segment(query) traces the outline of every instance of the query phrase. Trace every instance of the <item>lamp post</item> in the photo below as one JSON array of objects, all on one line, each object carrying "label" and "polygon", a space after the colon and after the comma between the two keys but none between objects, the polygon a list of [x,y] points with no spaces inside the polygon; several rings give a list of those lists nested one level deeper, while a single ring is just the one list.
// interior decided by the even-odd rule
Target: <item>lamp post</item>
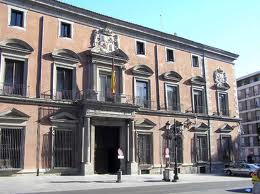
[{"label": "lamp post", "polygon": [[[165,123],[166,133],[166,138],[165,136],[166,140],[166,148],[169,149],[169,145],[170,133],[169,135],[170,130],[171,130],[169,121],[167,121],[166,125]],[[166,158],[166,168],[170,167],[169,166],[169,162],[170,158]]]},{"label": "lamp post", "polygon": [[174,119],[173,133],[174,139],[174,158],[175,162],[174,167],[174,177],[172,181],[175,182],[177,182],[178,178],[179,179],[178,175],[177,160],[177,136],[181,134],[182,132],[183,131],[179,128],[183,125],[182,123],[177,121]]}]

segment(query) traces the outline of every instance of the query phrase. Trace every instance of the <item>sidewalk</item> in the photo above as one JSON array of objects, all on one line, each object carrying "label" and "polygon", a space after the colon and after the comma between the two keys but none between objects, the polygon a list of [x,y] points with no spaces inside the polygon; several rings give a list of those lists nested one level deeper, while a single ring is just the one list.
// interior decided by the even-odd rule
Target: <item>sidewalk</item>
[{"label": "sidewalk", "polygon": [[198,183],[213,182],[221,182],[232,181],[251,180],[250,178],[240,177],[232,177],[217,175],[209,175],[187,174],[180,174],[179,176],[180,180],[176,183],[162,181],[162,175],[138,175],[134,176],[128,175],[122,175],[122,183],[116,183],[116,175],[103,175],[79,176],[38,176],[40,177],[32,176],[4,177],[0,177],[0,193],[30,193],[39,192],[62,191],[83,190],[87,190],[109,188],[133,187],[144,186],[160,185],[177,184]]}]

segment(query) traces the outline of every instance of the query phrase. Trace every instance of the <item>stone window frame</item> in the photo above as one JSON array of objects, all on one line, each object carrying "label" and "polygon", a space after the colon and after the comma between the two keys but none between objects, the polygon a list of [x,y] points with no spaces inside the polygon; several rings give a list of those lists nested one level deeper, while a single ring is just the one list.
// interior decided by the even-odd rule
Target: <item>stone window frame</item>
[{"label": "stone window frame", "polygon": [[207,110],[206,97],[206,90],[204,86],[193,86],[191,87],[192,107],[192,112],[195,113],[195,107],[194,100],[194,90],[198,90],[202,91],[203,95],[203,103],[204,109],[203,113],[196,113],[197,114],[206,114]]},{"label": "stone window frame", "polygon": [[[58,38],[66,40],[73,40],[74,34],[74,22],[73,22],[66,20],[58,18]],[[61,23],[63,23],[70,24],[71,28],[71,37],[62,37],[61,34]]]},{"label": "stone window frame", "polygon": [[[22,30],[26,31],[27,23],[27,12],[29,12],[25,9],[9,5],[8,6],[8,27],[11,28]],[[16,26],[11,25],[11,18],[12,10],[15,10],[23,12],[23,26],[24,27]]]},{"label": "stone window frame", "polygon": [[173,111],[181,112],[180,99],[180,88],[179,84],[169,83],[170,82],[165,82],[164,85],[164,89],[165,103],[165,107],[167,111],[168,109],[168,102],[167,87],[169,86],[176,87],[178,92],[177,97],[177,102],[178,110],[170,110]]},{"label": "stone window frame", "polygon": [[154,156],[153,152],[154,148],[154,135],[152,131],[146,131],[138,129],[136,129],[137,143],[137,147],[138,145],[137,150],[138,150],[137,154],[138,164],[139,162],[138,154],[139,152],[139,137],[140,133],[142,135],[146,135],[150,136],[150,148],[151,164],[139,164],[139,166],[142,165],[140,166],[144,165],[144,166],[149,165],[149,167],[147,166],[147,168],[151,168],[150,167],[154,165]]},{"label": "stone window frame", "polygon": [[148,88],[148,103],[149,101],[148,110],[151,105],[151,81],[152,80],[148,79],[142,77],[136,76],[133,77],[133,83],[134,81],[133,86],[133,101],[135,105],[136,103],[136,92],[137,94],[136,89],[136,82],[139,81],[143,82],[147,82]]},{"label": "stone window frame", "polygon": [[15,54],[8,53],[2,52],[0,56],[1,60],[0,62],[1,66],[0,71],[0,88],[2,83],[3,85],[5,78],[5,71],[6,63],[5,61],[6,59],[20,61],[24,62],[23,82],[24,87],[23,96],[28,97],[29,93],[28,86],[29,79],[27,78],[29,77],[28,73],[28,60],[29,62],[28,56],[17,55]]},{"label": "stone window frame", "polygon": [[53,77],[52,90],[52,98],[55,99],[55,96],[57,89],[56,90],[57,84],[57,68],[61,68],[68,69],[72,70],[72,99],[75,99],[76,95],[76,64],[72,64],[72,65],[67,63],[58,61],[54,61],[53,64],[53,72],[52,79]]},{"label": "stone window frame", "polygon": [[[175,63],[176,60],[175,49],[169,47],[165,47],[165,59],[166,63],[170,63],[169,64]],[[168,58],[167,51],[170,50],[173,52],[173,61],[169,61]]]},{"label": "stone window frame", "polygon": [[[201,68],[202,64],[201,63],[201,56],[196,54],[191,54],[191,64],[192,68]],[[193,57],[197,57],[198,59],[198,66],[194,66],[193,61]]]},{"label": "stone window frame", "polygon": [[[216,92],[217,98],[217,109],[218,115],[225,116],[229,116],[230,113],[229,108],[229,96],[228,92],[218,91]],[[226,108],[227,114],[220,114],[220,108],[219,95],[221,94],[225,94],[226,96],[227,101],[226,102]]]},{"label": "stone window frame", "polygon": [[[135,39],[135,54],[138,56],[142,57],[146,57],[147,55],[147,51],[146,46],[147,48],[147,42],[143,40],[137,39]],[[137,51],[137,42],[142,42],[144,45],[144,54],[138,54]]]}]

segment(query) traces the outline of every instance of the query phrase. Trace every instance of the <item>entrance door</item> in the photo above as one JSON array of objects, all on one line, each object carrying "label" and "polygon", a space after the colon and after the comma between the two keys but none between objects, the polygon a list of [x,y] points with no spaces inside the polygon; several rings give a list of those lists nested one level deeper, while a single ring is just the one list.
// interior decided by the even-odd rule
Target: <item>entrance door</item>
[{"label": "entrance door", "polygon": [[100,174],[113,174],[117,172],[120,166],[120,162],[117,158],[117,150],[119,147],[119,129],[121,128],[115,127],[103,127],[97,126],[95,132],[95,173]]}]

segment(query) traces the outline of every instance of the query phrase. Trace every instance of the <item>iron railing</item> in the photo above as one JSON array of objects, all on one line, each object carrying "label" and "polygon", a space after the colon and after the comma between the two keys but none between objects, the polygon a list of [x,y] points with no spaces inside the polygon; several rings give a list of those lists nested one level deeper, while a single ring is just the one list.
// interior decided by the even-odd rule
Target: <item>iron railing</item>
[{"label": "iron railing", "polygon": [[19,169],[23,168],[23,156],[24,148],[23,150],[24,144],[23,139],[24,131],[23,129],[19,129],[1,128],[0,131],[0,169]]},{"label": "iron railing", "polygon": [[28,86],[24,84],[8,83],[0,83],[0,95],[9,96],[21,96],[26,97],[28,94],[29,90],[29,86]]},{"label": "iron railing", "polygon": [[57,90],[51,91],[53,90],[47,90],[49,91],[44,92],[41,94],[41,98],[47,99],[58,100],[62,100],[60,101],[66,100],[64,101],[69,100],[75,100],[77,99],[77,95],[73,96],[73,90]]},{"label": "iron railing", "polygon": [[204,106],[194,106],[193,112],[196,113],[202,113],[200,114],[206,113],[206,107]]}]

